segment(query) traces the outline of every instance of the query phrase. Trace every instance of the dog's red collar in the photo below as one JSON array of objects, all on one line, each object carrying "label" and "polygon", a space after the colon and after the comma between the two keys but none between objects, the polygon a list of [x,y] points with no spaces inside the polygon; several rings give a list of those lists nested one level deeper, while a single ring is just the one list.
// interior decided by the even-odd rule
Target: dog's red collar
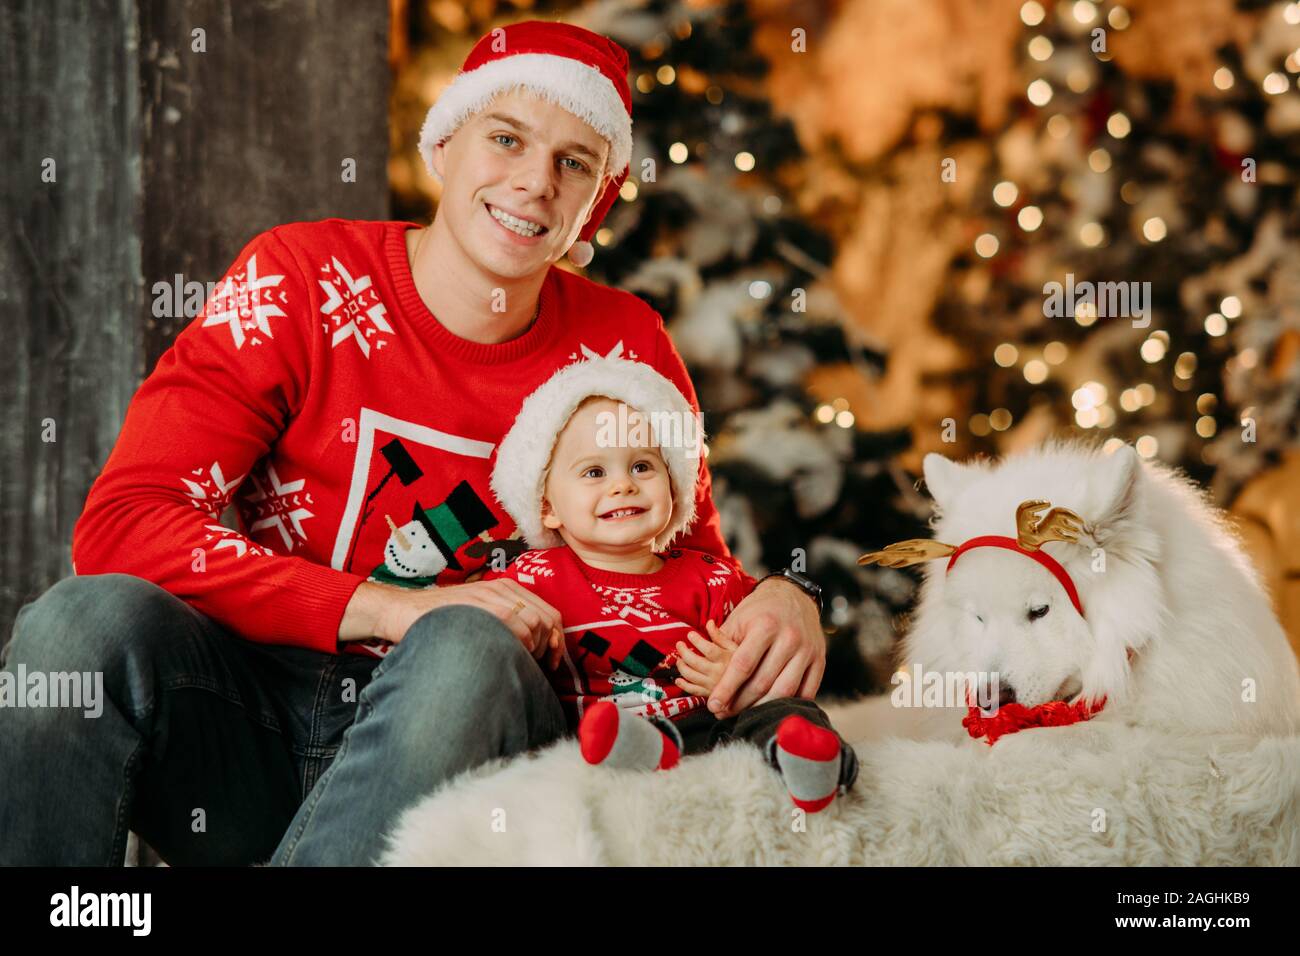
[{"label": "dog's red collar", "polygon": [[1030,551],[1022,547],[1015,538],[995,535],[985,535],[969,539],[957,547],[950,557],[946,568],[949,572],[960,555],[967,551],[981,547],[998,547],[1017,552],[1034,560],[1051,573],[1061,584],[1074,607],[1081,617],[1085,616],[1076,588],[1068,573],[1060,563],[1041,550]]}]

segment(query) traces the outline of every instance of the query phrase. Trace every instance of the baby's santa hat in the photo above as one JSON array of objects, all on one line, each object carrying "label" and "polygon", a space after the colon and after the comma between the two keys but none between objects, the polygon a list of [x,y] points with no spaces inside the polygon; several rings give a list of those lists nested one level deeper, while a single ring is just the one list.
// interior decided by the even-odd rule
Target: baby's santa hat
[{"label": "baby's santa hat", "polygon": [[590,263],[594,251],[591,241],[628,175],[632,146],[631,91],[627,80],[628,54],[619,44],[601,35],[573,25],[542,21],[526,21],[494,29],[476,43],[451,84],[443,91],[429,111],[420,133],[419,150],[431,175],[441,180],[433,164],[433,148],[452,136],[463,123],[486,107],[499,93],[522,86],[580,118],[610,143],[608,169],[613,177],[598,198],[589,219],[568,252],[570,260],[580,267]]},{"label": "baby's santa hat", "polygon": [[541,512],[546,478],[557,438],[580,404],[591,396],[604,396],[624,403],[644,416],[668,469],[674,499],[671,521],[651,546],[655,552],[666,550],[678,534],[687,532],[696,518],[696,495],[704,437],[701,419],[674,384],[645,363],[619,358],[596,357],[570,364],[553,375],[524,401],[516,421],[498,446],[490,484],[495,497],[514,522],[530,548],[550,548],[565,544],[557,531],[544,527]]}]

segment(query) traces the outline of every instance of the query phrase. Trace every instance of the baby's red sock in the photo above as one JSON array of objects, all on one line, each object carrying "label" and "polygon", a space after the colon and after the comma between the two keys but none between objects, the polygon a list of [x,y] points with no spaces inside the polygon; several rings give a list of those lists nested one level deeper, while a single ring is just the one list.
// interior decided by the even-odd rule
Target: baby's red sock
[{"label": "baby's red sock", "polygon": [[775,741],[776,760],[794,804],[808,812],[817,812],[828,806],[837,796],[842,757],[839,737],[834,731],[814,724],[798,714],[791,714],[778,725]]},{"label": "baby's red sock", "polygon": [[681,746],[680,739],[675,740],[647,718],[624,711],[609,701],[599,701],[586,710],[579,725],[578,733],[582,755],[587,762],[622,769],[670,769],[679,761]]}]

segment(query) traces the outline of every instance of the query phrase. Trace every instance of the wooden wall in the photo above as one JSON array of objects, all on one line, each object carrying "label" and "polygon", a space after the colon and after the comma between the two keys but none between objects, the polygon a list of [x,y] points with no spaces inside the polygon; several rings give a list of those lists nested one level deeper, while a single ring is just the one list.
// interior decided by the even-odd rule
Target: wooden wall
[{"label": "wooden wall", "polygon": [[[251,236],[278,223],[333,217],[373,219],[388,218],[388,5],[382,0],[167,0],[11,0],[0,27],[0,354],[0,643],[8,642],[17,610],[70,572],[71,532],[92,481],[110,453],[132,394],[189,318],[154,319],[150,289],[177,274],[204,283],[218,279]],[[343,159],[356,160],[356,182],[343,182]],[[42,182],[43,162],[53,159],[55,182]],[[204,52],[196,51],[195,29],[202,29]]]}]

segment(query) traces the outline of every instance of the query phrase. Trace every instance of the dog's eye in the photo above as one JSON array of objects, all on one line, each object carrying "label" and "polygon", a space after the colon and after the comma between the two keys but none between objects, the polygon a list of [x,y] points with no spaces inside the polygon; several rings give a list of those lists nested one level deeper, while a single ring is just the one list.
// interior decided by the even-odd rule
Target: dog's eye
[{"label": "dog's eye", "polygon": [[1038,606],[1030,607],[1028,613],[1028,620],[1033,621],[1043,617],[1047,614],[1050,608],[1048,605]]}]

